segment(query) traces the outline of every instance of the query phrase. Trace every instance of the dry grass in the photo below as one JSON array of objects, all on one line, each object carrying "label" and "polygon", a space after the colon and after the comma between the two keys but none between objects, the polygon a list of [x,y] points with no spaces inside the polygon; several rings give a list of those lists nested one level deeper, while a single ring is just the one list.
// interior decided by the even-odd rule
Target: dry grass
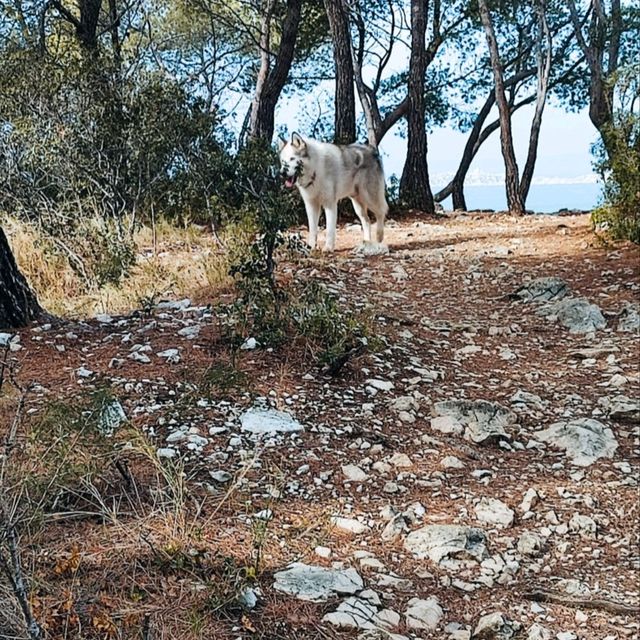
[{"label": "dry grass", "polygon": [[43,307],[52,313],[68,317],[84,317],[102,313],[123,313],[134,309],[145,308],[161,300],[197,296],[199,292],[211,293],[228,287],[232,282],[228,274],[229,263],[238,245],[248,241],[248,230],[233,227],[220,236],[220,243],[209,231],[194,225],[179,227],[160,221],[154,229],[144,226],[135,233],[136,263],[125,278],[116,283],[98,287],[82,278],[72,267],[66,256],[62,253],[34,227],[7,217],[2,223],[19,266],[36,292]]}]

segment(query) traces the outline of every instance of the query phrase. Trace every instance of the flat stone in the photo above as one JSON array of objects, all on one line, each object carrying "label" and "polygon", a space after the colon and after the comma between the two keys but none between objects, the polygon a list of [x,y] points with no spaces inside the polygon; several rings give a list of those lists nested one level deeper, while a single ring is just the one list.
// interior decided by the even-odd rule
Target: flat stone
[{"label": "flat stone", "polygon": [[545,302],[563,299],[569,292],[568,284],[560,278],[556,277],[539,277],[521,287],[512,294],[512,297],[519,299],[525,302]]},{"label": "flat stone", "polygon": [[541,397],[535,394],[529,393],[522,390],[516,391],[510,399],[511,404],[519,405],[525,408],[530,409],[540,410],[544,409],[546,403],[542,399]]},{"label": "flat stone", "polygon": [[615,397],[610,401],[609,412],[609,418],[617,422],[635,424],[640,424],[640,398],[631,398],[621,395]]},{"label": "flat stone", "polygon": [[518,540],[517,546],[518,552],[524,555],[533,557],[539,555],[542,549],[543,543],[542,539],[537,533],[526,531],[521,534]]},{"label": "flat stone", "polygon": [[177,333],[181,336],[191,340],[195,339],[199,335],[200,329],[200,325],[192,325],[181,328]]},{"label": "flat stone", "polygon": [[398,538],[408,529],[405,518],[403,514],[397,514],[389,521],[382,532],[381,537],[383,541],[392,541]]},{"label": "flat stone", "polygon": [[366,384],[375,389],[379,391],[390,391],[394,388],[394,384],[391,381],[379,379],[366,379]]},{"label": "flat stone", "polygon": [[509,640],[516,636],[521,627],[519,623],[512,621],[505,617],[502,613],[496,612],[481,617],[477,624],[472,636],[473,640]]},{"label": "flat stone", "polygon": [[476,516],[479,521],[487,524],[503,528],[509,527],[513,524],[515,513],[506,504],[499,500],[492,498],[483,497],[475,507]]},{"label": "flat stone", "polygon": [[482,400],[449,400],[433,403],[433,413],[437,416],[446,416],[465,426],[464,438],[476,444],[494,443],[511,438],[504,428],[517,424],[517,415],[500,404]]},{"label": "flat stone", "polygon": [[187,433],[181,430],[177,430],[172,432],[166,437],[165,441],[169,444],[175,444],[186,441],[188,437]]},{"label": "flat stone", "polygon": [[397,626],[400,621],[399,615],[395,612],[391,610],[385,609],[378,611],[377,606],[363,599],[355,597],[349,597],[339,605],[336,611],[326,614],[322,619],[323,622],[327,622],[341,629],[359,629],[364,630],[391,629]]},{"label": "flat stone", "polygon": [[408,412],[417,410],[419,408],[418,404],[415,399],[411,396],[398,396],[390,403],[390,407],[397,412]]},{"label": "flat stone", "polygon": [[362,579],[356,570],[352,568],[344,569],[332,569],[300,563],[293,563],[285,570],[275,573],[275,582],[273,586],[277,590],[294,596],[298,599],[313,602],[324,602],[335,596],[352,595],[364,588]]},{"label": "flat stone", "polygon": [[272,409],[252,408],[240,416],[241,426],[241,430],[258,435],[265,434],[288,433],[301,431],[305,428],[299,423],[288,413]]},{"label": "flat stone", "polygon": [[418,558],[429,558],[432,562],[439,564],[447,559],[470,559],[480,561],[487,557],[486,536],[481,529],[468,527],[460,525],[428,525],[409,534],[404,543],[404,548]]},{"label": "flat stone", "polygon": [[5,347],[9,345],[14,335],[14,334],[4,332],[0,332],[0,347]]},{"label": "flat stone", "polygon": [[114,399],[104,406],[101,411],[98,422],[98,428],[103,435],[111,436],[120,426],[127,422],[127,417],[122,406],[118,400]]},{"label": "flat stone", "polygon": [[525,493],[522,502],[520,506],[520,510],[524,513],[531,511],[535,507],[539,500],[539,496],[537,492],[534,488],[529,488]]},{"label": "flat stone", "polygon": [[362,534],[369,530],[369,527],[365,524],[355,519],[335,516],[331,518],[331,523],[337,528],[357,535]]},{"label": "flat stone", "polygon": [[170,348],[155,354],[158,356],[166,359],[167,363],[171,364],[175,364],[180,362],[179,350],[175,348]]},{"label": "flat stone", "polygon": [[573,463],[578,466],[589,466],[599,459],[613,457],[618,445],[612,430],[597,420],[589,418],[582,418],[571,421],[555,423],[545,430],[537,432],[533,435],[537,440],[551,444],[556,447],[564,450]]},{"label": "flat stone", "polygon": [[619,332],[623,332],[640,333],[640,304],[636,303],[627,303],[620,314],[618,319],[617,330]]},{"label": "flat stone", "polygon": [[599,307],[583,298],[566,298],[558,302],[547,305],[538,311],[539,315],[554,317],[566,328],[572,333],[590,333],[606,327],[606,321]]},{"label": "flat stone", "polygon": [[464,425],[452,416],[447,415],[445,416],[438,416],[431,418],[430,425],[431,423],[431,428],[444,434],[461,435],[464,433]]},{"label": "flat stone", "polygon": [[597,524],[591,517],[575,513],[569,522],[569,530],[587,537],[595,538],[597,533]]},{"label": "flat stone", "polygon": [[129,354],[128,358],[133,360],[142,364],[150,364],[151,360],[147,354],[136,351],[130,354]]},{"label": "flat stone", "polygon": [[389,246],[383,243],[371,242],[364,242],[355,247],[352,251],[353,255],[364,257],[386,255],[389,253]]},{"label": "flat stone", "polygon": [[537,623],[535,623],[528,629],[527,636],[527,640],[551,640],[553,636],[552,632],[548,629]]},{"label": "flat stone", "polygon": [[425,600],[417,598],[413,598],[407,603],[408,607],[405,613],[406,624],[409,629],[436,630],[444,614],[443,610],[436,597],[432,597]]},{"label": "flat stone", "polygon": [[164,458],[171,459],[177,456],[177,451],[172,448],[159,448],[156,452],[157,458]]},{"label": "flat stone", "polygon": [[358,466],[353,464],[348,464],[346,465],[342,465],[341,470],[345,477],[345,482],[362,482],[368,479],[368,474],[362,469]]},{"label": "flat stone", "polygon": [[408,468],[414,465],[411,459],[407,454],[401,453],[395,453],[389,458],[388,462],[393,466],[399,468]]},{"label": "flat stone", "polygon": [[465,468],[465,464],[458,458],[454,456],[447,456],[441,460],[440,463],[441,466],[446,469],[461,469]]},{"label": "flat stone", "polygon": [[210,475],[212,479],[219,483],[226,483],[230,481],[233,475],[223,470],[219,470],[215,471],[210,471]]},{"label": "flat stone", "polygon": [[165,301],[159,302],[156,306],[157,309],[162,310],[170,310],[183,311],[187,309],[192,306],[191,300],[189,298],[185,298],[177,301]]}]

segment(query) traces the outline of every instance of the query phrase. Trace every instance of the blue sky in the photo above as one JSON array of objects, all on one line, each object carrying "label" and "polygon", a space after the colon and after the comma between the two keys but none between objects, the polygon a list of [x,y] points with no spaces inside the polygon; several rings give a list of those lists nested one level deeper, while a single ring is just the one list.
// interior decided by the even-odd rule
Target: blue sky
[{"label": "blue sky", "polygon": [[[589,147],[597,138],[597,133],[590,121],[586,109],[578,113],[567,113],[556,107],[547,104],[542,122],[535,175],[539,177],[551,177],[570,178],[592,173],[592,158]],[[448,173],[456,170],[468,135],[449,128],[440,128],[429,135],[428,159],[431,174]],[[483,145],[474,160],[471,169],[490,174],[504,173],[504,165],[500,147],[499,131],[495,131]],[[533,111],[532,107],[525,107],[515,114],[513,121],[514,144],[520,168],[524,165],[527,151],[530,126]],[[390,132],[381,145],[387,174],[401,174],[406,151],[406,141]]]},{"label": "blue sky", "polygon": [[[569,113],[548,103],[543,116],[539,143],[535,177],[573,178],[593,173],[590,146],[598,137],[585,109],[577,113]],[[429,133],[429,147],[428,156],[430,173],[434,175],[456,171],[468,134],[444,126]],[[480,149],[471,167],[471,171],[478,171],[483,174],[504,174],[504,165],[500,147],[499,131],[495,131]],[[395,127],[384,138],[381,145],[386,175],[401,174],[406,154],[406,140],[399,136]],[[515,148],[521,170],[527,154],[530,125],[534,107],[530,105],[521,109],[514,116],[512,122]],[[296,97],[286,100],[278,110],[278,124],[285,123],[290,132],[296,130],[303,136],[310,134],[305,129],[304,121],[308,119],[308,114],[303,114],[302,101]],[[498,116],[491,113],[488,122]]]}]

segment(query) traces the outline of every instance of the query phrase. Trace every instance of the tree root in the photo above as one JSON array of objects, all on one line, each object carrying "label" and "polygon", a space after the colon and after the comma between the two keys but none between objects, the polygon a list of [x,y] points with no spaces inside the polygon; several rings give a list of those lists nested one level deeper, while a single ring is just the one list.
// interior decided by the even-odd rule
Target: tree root
[{"label": "tree root", "polygon": [[538,589],[534,591],[524,594],[524,598],[536,602],[543,602],[557,604],[569,607],[588,609],[596,609],[605,611],[616,614],[635,615],[640,614],[640,607],[603,599],[576,598],[553,592]]}]

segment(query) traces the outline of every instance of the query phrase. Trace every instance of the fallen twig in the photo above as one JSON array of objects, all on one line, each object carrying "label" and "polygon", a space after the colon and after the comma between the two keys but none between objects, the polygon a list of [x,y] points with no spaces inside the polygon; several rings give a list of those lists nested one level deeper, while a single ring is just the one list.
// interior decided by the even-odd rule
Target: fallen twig
[{"label": "fallen twig", "polygon": [[537,602],[543,602],[563,605],[563,606],[587,609],[597,609],[616,614],[636,615],[640,613],[640,607],[603,599],[577,598],[564,595],[559,593],[542,590],[535,590],[535,591],[524,594],[525,599]]}]

